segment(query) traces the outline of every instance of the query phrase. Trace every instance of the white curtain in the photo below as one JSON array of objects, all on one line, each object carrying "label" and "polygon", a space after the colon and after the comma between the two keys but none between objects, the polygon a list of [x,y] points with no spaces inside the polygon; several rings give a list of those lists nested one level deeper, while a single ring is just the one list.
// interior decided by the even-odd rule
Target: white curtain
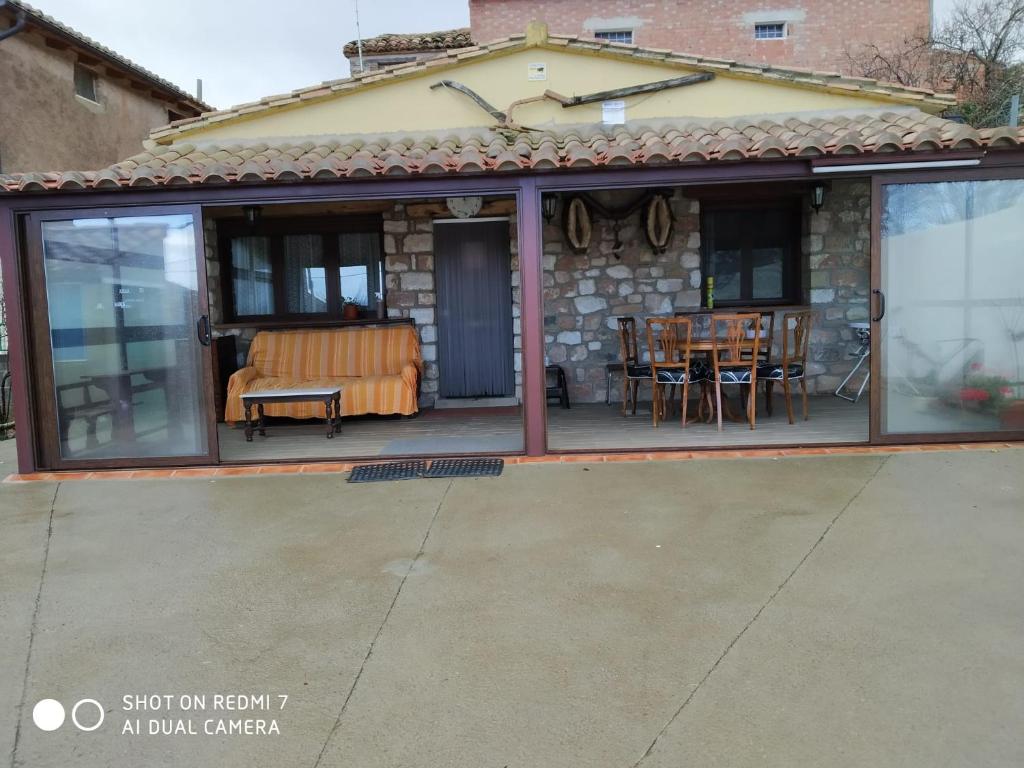
[{"label": "white curtain", "polygon": [[233,285],[236,314],[240,316],[267,315],[274,313],[272,274],[269,239],[265,237],[248,237],[233,238],[231,245],[233,276]]}]

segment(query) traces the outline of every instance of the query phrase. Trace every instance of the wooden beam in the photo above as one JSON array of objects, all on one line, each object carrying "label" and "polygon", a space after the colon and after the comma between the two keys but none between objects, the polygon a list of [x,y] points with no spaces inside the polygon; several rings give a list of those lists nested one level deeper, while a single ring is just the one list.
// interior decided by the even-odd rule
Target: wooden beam
[{"label": "wooden beam", "polygon": [[715,76],[711,73],[701,73],[699,74],[691,75],[622,88],[612,89],[569,98],[563,103],[563,107],[568,107],[613,99],[625,98],[631,96],[655,92],[672,88],[682,87],[712,80]]},{"label": "wooden beam", "polygon": [[[406,213],[409,218],[451,217],[451,213],[444,202],[434,202],[410,204],[406,206]],[[483,217],[509,215],[515,213],[516,207],[514,200],[495,200],[484,203],[478,215]]]}]

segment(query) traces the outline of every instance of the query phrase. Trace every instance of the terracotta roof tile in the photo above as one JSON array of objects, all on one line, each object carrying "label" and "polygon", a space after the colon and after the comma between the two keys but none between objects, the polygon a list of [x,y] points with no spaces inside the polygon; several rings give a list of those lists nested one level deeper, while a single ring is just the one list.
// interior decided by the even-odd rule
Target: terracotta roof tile
[{"label": "terracotta roof tile", "polygon": [[[374,54],[408,52],[439,51],[469,47],[473,45],[470,28],[459,28],[455,29],[423,33],[386,33],[362,40],[362,49],[364,54]],[[358,42],[354,40],[347,43],[343,50],[346,57],[358,56]]]},{"label": "terracotta roof tile", "polygon": [[18,192],[120,187],[281,182],[359,177],[463,173],[491,173],[761,159],[796,158],[919,151],[1014,148],[1024,148],[1024,128],[978,129],[908,108],[822,114],[761,116],[707,120],[682,119],[631,123],[621,126],[574,125],[550,131],[513,132],[484,129],[459,133],[411,135],[334,136],[218,143],[195,141],[154,147],[104,170],[0,175],[0,192]]},{"label": "terracotta roof tile", "polygon": [[[731,73],[737,76],[788,82],[812,88],[837,89],[853,93],[861,92],[897,102],[916,101],[938,110],[956,105],[955,96],[864,78],[799,68],[747,63],[663,49],[656,49],[560,34],[550,34],[543,45],[646,61],[663,61],[670,64],[719,73]],[[485,44],[473,44],[470,40],[463,45],[438,50],[437,56],[357,74],[347,79],[333,80],[295,90],[290,94],[279,94],[228,109],[208,113],[153,130],[150,137],[156,140],[165,139],[232,117],[251,114],[302,99],[328,98],[342,91],[354,90],[369,84],[420,74],[431,69],[452,66],[464,60],[512,48],[527,47],[524,34],[517,34]],[[380,36],[394,38],[406,37],[401,35]]]}]

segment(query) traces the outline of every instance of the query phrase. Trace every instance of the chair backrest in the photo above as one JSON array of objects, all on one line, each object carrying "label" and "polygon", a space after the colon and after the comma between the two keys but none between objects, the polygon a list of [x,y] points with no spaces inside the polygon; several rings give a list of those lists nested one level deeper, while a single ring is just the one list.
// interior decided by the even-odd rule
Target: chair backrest
[{"label": "chair backrest", "polygon": [[646,319],[646,333],[651,367],[656,379],[657,370],[671,368],[688,370],[690,365],[692,334],[692,324],[690,318],[680,317],[652,317]]},{"label": "chair backrest", "polygon": [[761,313],[734,313],[732,314],[715,314],[713,318],[713,332],[712,336],[713,348],[712,360],[716,370],[721,366],[734,367],[750,366],[756,368],[762,341],[761,334],[755,331],[761,327]]},{"label": "chair backrest", "polygon": [[620,353],[623,365],[639,363],[639,352],[636,328],[636,319],[631,316],[617,317],[618,330],[620,343]]},{"label": "chair backrest", "polygon": [[710,339],[712,332],[712,319],[714,315],[714,311],[705,309],[703,310],[685,310],[676,312],[674,316],[690,319],[692,326],[692,339]]},{"label": "chair backrest", "polygon": [[782,352],[784,366],[794,362],[806,364],[812,323],[812,313],[809,309],[801,311],[785,313],[783,317],[783,329]]},{"label": "chair backrest", "polygon": [[308,329],[289,331],[259,331],[253,340],[248,353],[248,365],[254,367],[264,376],[288,376],[312,379],[317,378],[399,374],[407,363],[420,364],[421,358],[416,329],[411,325],[402,324],[375,327]]},{"label": "chair backrest", "polygon": [[775,312],[768,311],[760,315],[759,327],[761,332],[761,338],[758,355],[763,362],[767,361],[771,358],[774,342],[775,320]]}]

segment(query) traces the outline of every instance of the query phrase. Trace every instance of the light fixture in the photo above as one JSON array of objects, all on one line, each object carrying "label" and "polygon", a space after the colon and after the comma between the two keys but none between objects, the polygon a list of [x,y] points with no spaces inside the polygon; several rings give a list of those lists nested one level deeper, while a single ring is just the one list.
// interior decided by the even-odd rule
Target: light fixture
[{"label": "light fixture", "polygon": [[549,223],[553,220],[557,210],[557,196],[553,194],[548,194],[543,196],[541,202],[542,214],[546,222]]},{"label": "light fixture", "polygon": [[823,205],[825,188],[823,183],[819,182],[813,186],[812,192],[811,205],[815,212],[815,213],[819,213]]},{"label": "light fixture", "polygon": [[249,206],[243,206],[243,212],[246,222],[250,228],[257,226],[260,222],[262,214],[262,206],[256,205],[251,205]]},{"label": "light fixture", "polygon": [[951,168],[957,167],[976,166],[980,164],[980,158],[966,159],[927,161],[887,162],[854,164],[817,165],[812,167],[812,173],[817,174],[848,173],[853,172],[922,169]]}]

